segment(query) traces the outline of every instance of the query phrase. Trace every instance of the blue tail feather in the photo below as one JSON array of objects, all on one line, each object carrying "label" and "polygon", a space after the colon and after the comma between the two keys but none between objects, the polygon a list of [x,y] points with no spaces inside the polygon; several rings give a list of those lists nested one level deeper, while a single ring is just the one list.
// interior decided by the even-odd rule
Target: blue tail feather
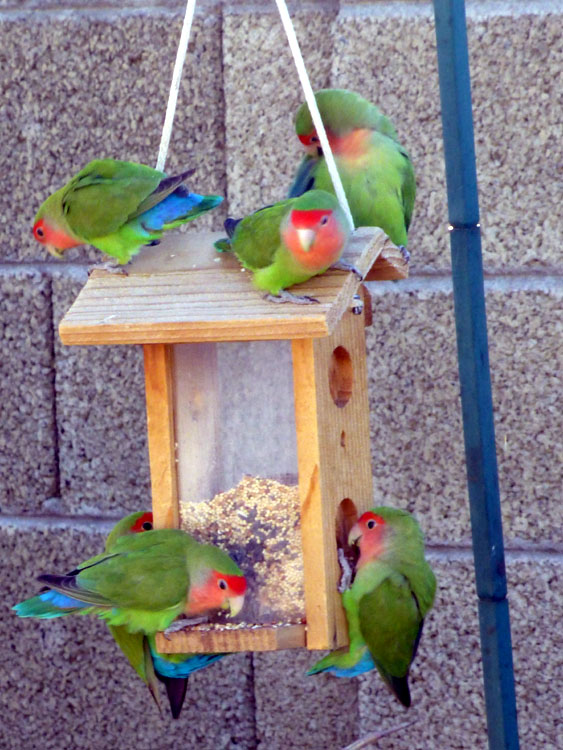
[{"label": "blue tail feather", "polygon": [[205,668],[227,655],[223,653],[213,654],[195,654],[187,656],[185,660],[181,662],[176,662],[170,661],[163,655],[151,650],[155,672],[159,675],[171,678],[185,678],[195,672]]},{"label": "blue tail feather", "polygon": [[36,617],[42,619],[48,619],[63,616],[80,611],[85,607],[84,603],[74,599],[69,596],[53,590],[47,589],[36,596],[14,605],[12,609],[15,610],[19,617]]},{"label": "blue tail feather", "polygon": [[162,231],[196,217],[220,204],[224,199],[220,196],[204,196],[189,192],[185,187],[181,186],[162,201],[138,217],[141,224],[147,231]]}]

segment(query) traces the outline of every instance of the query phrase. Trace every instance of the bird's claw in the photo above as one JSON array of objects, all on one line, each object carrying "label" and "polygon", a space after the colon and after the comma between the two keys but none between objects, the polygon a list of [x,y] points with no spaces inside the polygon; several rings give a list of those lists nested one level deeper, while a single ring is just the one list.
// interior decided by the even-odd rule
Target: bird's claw
[{"label": "bird's claw", "polygon": [[200,624],[208,621],[206,617],[186,618],[185,617],[177,619],[170,624],[163,632],[164,636],[168,639],[173,633],[178,632],[190,626]]},{"label": "bird's claw", "polygon": [[267,300],[279,304],[289,302],[297,304],[319,304],[319,300],[313,297],[305,295],[296,295],[282,288],[278,295],[268,294],[263,297]]},{"label": "bird's claw", "polygon": [[88,270],[88,276],[90,276],[93,271],[98,270],[103,270],[113,274],[120,274],[128,276],[128,272],[123,265],[115,263],[111,261],[107,261],[105,262],[99,263],[89,267]]},{"label": "bird's claw", "polygon": [[347,559],[344,551],[342,548],[338,548],[338,558],[342,573],[338,588],[339,593],[342,593],[348,589],[349,589],[352,581],[353,573],[352,569]]},{"label": "bird's claw", "polygon": [[402,255],[406,263],[409,263],[410,259],[410,254],[406,247],[402,245],[399,245],[398,248]]},{"label": "bird's claw", "polygon": [[331,269],[347,271],[353,273],[357,278],[360,282],[364,280],[364,276],[354,265],[342,260],[339,260],[331,266]]}]

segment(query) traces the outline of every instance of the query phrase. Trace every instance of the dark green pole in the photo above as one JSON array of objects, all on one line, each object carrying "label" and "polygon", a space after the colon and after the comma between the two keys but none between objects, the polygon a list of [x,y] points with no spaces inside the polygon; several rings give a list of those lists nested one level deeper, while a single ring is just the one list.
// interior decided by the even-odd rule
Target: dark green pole
[{"label": "dark green pole", "polygon": [[509,617],[494,431],[488,349],[471,99],[464,0],[434,0],[439,75],[449,214],[454,300],[468,487],[477,591],[489,745],[490,750],[517,750],[519,746]]}]

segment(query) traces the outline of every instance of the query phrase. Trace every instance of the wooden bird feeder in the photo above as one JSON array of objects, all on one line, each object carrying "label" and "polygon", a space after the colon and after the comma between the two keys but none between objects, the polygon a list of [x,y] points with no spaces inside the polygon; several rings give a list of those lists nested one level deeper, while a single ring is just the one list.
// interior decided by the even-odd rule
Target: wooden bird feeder
[{"label": "wooden bird feeder", "polygon": [[[337,588],[340,576],[336,539],[339,524],[350,525],[355,517],[373,504],[364,325],[371,323],[368,292],[351,273],[333,270],[293,289],[297,294],[308,294],[320,300],[317,305],[275,304],[262,298],[234,256],[214,251],[213,242],[221,233],[168,234],[159,246],[143,252],[127,267],[128,275],[94,271],[59,326],[60,339],[66,345],[135,344],[144,346],[148,440],[155,528],[179,528],[181,502],[207,499],[213,495],[217,425],[221,417],[218,395],[217,345],[221,342],[291,340],[292,349],[298,479],[304,589],[304,614],[296,622],[217,624],[203,631],[197,625],[156,640],[161,652],[219,652],[292,648],[325,649],[347,644],[347,627]],[[362,228],[355,230],[343,256],[371,280],[406,278],[407,266],[401,254],[380,229]]]}]

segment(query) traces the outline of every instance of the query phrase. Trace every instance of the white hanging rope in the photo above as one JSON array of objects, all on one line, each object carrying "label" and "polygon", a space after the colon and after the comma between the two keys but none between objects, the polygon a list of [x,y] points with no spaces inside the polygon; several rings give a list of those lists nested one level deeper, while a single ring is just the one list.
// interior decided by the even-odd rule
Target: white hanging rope
[{"label": "white hanging rope", "polygon": [[[276,0],[283,26],[286,33],[297,71],[327,165],[337,198],[347,218],[352,229],[354,229],[354,222],[323,123],[309,79],[292,22],[287,7],[285,0]],[[196,0],[187,0],[186,10],[174,68],[163,129],[156,166],[158,170],[163,171],[165,164],[172,131],[183,67],[185,61],[192,23],[195,11]]]},{"label": "white hanging rope", "polygon": [[195,10],[196,0],[187,0],[186,10],[174,68],[165,118],[159,149],[158,157],[155,168],[163,172],[165,164],[170,141],[184,62],[186,57],[191,28]]},{"label": "white hanging rope", "polygon": [[289,14],[285,0],[276,0],[276,2],[297,70],[304,93],[322,149],[333,184],[337,198],[349,222],[352,229],[354,229],[354,222],[338,171],[334,159],[313,91],[308,76],[293,25]]}]

